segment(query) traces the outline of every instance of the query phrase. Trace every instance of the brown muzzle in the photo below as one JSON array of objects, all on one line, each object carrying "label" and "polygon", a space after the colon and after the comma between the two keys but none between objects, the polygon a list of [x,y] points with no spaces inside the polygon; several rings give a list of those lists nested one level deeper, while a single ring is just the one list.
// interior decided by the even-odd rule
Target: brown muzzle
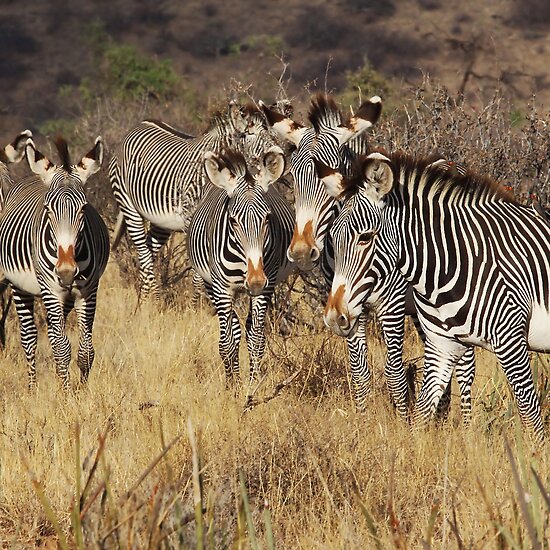
[{"label": "brown muzzle", "polygon": [[263,259],[261,257],[257,266],[253,265],[252,261],[248,258],[247,269],[247,273],[245,279],[244,285],[249,294],[253,296],[260,295],[265,288],[268,281],[264,271]]},{"label": "brown muzzle", "polygon": [[324,319],[325,323],[332,331],[341,336],[347,336],[350,332],[354,325],[351,321],[348,310],[344,302],[345,290],[345,285],[341,284],[334,293],[331,291],[328,298],[324,314]]},{"label": "brown muzzle", "polygon": [[287,258],[296,264],[298,268],[304,271],[309,271],[313,268],[320,255],[320,251],[316,245],[313,233],[313,224],[311,220],[306,223],[302,232],[299,232],[297,225],[295,226],[291,242],[287,251]]},{"label": "brown muzzle", "polygon": [[73,245],[69,245],[68,249],[66,250],[61,246],[58,247],[58,259],[55,268],[56,275],[57,275],[62,286],[71,286],[78,271],[78,267],[74,255],[74,249]]}]

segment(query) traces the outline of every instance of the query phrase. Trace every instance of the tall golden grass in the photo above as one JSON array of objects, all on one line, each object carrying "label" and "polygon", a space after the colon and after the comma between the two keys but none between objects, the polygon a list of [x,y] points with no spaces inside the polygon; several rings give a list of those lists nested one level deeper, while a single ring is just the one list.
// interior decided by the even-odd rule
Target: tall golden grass
[{"label": "tall golden grass", "polygon": [[[42,315],[38,353],[38,392],[27,391],[26,367],[14,312],[8,320],[7,346],[0,357],[0,539],[3,547],[136,548],[204,547],[209,548],[529,548],[550,539],[548,493],[550,469],[546,450],[534,449],[522,430],[503,376],[492,354],[478,353],[472,427],[462,428],[456,392],[449,422],[424,432],[414,433],[391,409],[382,372],[384,350],[376,334],[369,341],[374,380],[371,402],[365,415],[354,412],[346,374],[345,342],[323,330],[297,328],[285,339],[271,326],[264,368],[269,375],[255,396],[260,400],[299,366],[300,374],[272,400],[243,412],[245,394],[225,391],[223,366],[217,351],[218,321],[206,304],[197,311],[181,306],[138,305],[134,287],[122,278],[114,261],[101,282],[94,335],[96,358],[87,388],[75,388],[79,373],[73,364],[74,393],[64,395],[57,380]],[[413,360],[423,352],[416,336],[409,331],[406,344],[406,360]],[[542,394],[549,357],[534,355],[534,361]],[[73,318],[69,329],[75,350],[77,333]],[[247,377],[245,350],[241,357],[243,383]]]}]

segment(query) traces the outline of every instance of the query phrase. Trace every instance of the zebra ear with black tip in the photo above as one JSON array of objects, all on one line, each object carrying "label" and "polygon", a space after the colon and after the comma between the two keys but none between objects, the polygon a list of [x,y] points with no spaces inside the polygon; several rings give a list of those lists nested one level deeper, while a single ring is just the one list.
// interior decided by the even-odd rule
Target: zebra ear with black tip
[{"label": "zebra ear with black tip", "polygon": [[94,147],[88,152],[76,166],[76,170],[83,184],[86,182],[89,177],[100,170],[102,164],[104,152],[104,147],[102,137],[98,136],[95,141]]},{"label": "zebra ear with black tip", "polygon": [[237,181],[235,177],[222,161],[219,156],[212,152],[207,152],[204,156],[204,167],[210,181],[216,186],[226,191],[229,197],[232,196],[237,186]]},{"label": "zebra ear with black tip", "polygon": [[256,179],[257,183],[266,191],[268,190],[269,186],[280,178],[284,172],[286,163],[283,151],[279,146],[273,146],[264,154],[260,171]]},{"label": "zebra ear with black tip", "polygon": [[382,99],[378,96],[374,96],[361,104],[357,112],[353,115],[344,123],[338,127],[339,133],[338,137],[340,145],[343,145],[361,134],[376,123],[380,116],[382,109]]},{"label": "zebra ear with black tip", "polygon": [[22,159],[25,154],[26,143],[28,139],[32,139],[32,132],[27,129],[22,132],[17,136],[13,142],[4,147],[4,151],[7,162],[12,163],[18,163]]},{"label": "zebra ear with black tip", "polygon": [[313,160],[318,178],[323,182],[326,191],[328,195],[334,198],[339,198],[344,190],[344,176],[338,171],[326,165],[321,161],[313,157]]},{"label": "zebra ear with black tip", "polygon": [[381,153],[376,152],[371,154],[366,157],[362,165],[362,174],[364,182],[363,186],[370,198],[377,202],[381,201],[393,188],[394,182],[394,173],[390,159]]},{"label": "zebra ear with black tip", "polygon": [[28,138],[25,145],[25,154],[31,171],[40,177],[45,184],[49,186],[55,171],[55,165],[40,152],[36,148],[32,139]]},{"label": "zebra ear with black tip", "polygon": [[279,136],[280,137],[298,147],[301,140],[307,129],[307,128],[290,118],[270,108],[260,100],[258,104],[264,115],[268,123]]}]

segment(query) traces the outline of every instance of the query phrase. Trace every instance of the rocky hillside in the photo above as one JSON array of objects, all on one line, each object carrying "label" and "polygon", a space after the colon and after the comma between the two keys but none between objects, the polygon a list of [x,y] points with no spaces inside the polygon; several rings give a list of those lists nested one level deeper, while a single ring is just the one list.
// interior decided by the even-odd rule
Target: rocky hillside
[{"label": "rocky hillside", "polygon": [[253,86],[254,96],[273,97],[284,65],[288,64],[283,80],[290,95],[303,102],[316,88],[339,92],[346,86],[346,72],[358,71],[367,60],[398,91],[418,83],[425,72],[447,85],[452,92],[463,90],[468,100],[474,103],[481,94],[489,97],[496,86],[501,85],[519,109],[536,93],[539,104],[550,105],[550,39],[550,4],[545,0],[465,0],[458,5],[440,0],[388,0],[380,3],[373,0],[325,0],[269,2],[265,0],[223,2],[219,0],[97,0],[93,2],[56,0],[3,3],[0,15],[0,137],[4,142],[25,126],[36,131],[44,121],[74,115],[74,105],[67,106],[63,91],[100,77],[102,68],[94,53],[98,39],[131,46],[141,54],[170,61],[190,94],[206,105],[209,98],[219,97],[235,82]]}]

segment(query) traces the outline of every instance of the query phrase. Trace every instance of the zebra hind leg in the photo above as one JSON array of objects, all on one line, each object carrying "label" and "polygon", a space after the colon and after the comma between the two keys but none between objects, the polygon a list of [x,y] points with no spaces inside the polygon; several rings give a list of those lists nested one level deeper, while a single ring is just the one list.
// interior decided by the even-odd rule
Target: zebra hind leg
[{"label": "zebra hind leg", "polygon": [[36,352],[38,332],[34,319],[34,296],[23,292],[13,287],[12,292],[20,327],[21,343],[27,360],[28,368],[28,381],[29,389],[34,390],[36,387]]},{"label": "zebra hind leg", "polygon": [[465,426],[470,426],[471,422],[472,410],[471,388],[475,377],[475,349],[470,346],[456,366],[456,375],[458,384],[460,389],[461,401],[461,407],[462,421]]},{"label": "zebra hind leg", "polygon": [[494,351],[503,369],[515,396],[521,420],[525,426],[532,430],[537,443],[542,443],[545,437],[542,419],[540,402],[536,392],[530,367],[527,343],[522,332],[518,331],[521,336],[502,338],[503,343],[493,344]]},{"label": "zebra hind leg", "polygon": [[439,403],[444,393],[448,388],[455,365],[463,354],[465,349],[463,345],[450,339],[441,338],[433,339],[427,338],[425,345],[425,360],[423,380],[413,413],[413,426],[418,427],[424,426],[436,415]]}]

